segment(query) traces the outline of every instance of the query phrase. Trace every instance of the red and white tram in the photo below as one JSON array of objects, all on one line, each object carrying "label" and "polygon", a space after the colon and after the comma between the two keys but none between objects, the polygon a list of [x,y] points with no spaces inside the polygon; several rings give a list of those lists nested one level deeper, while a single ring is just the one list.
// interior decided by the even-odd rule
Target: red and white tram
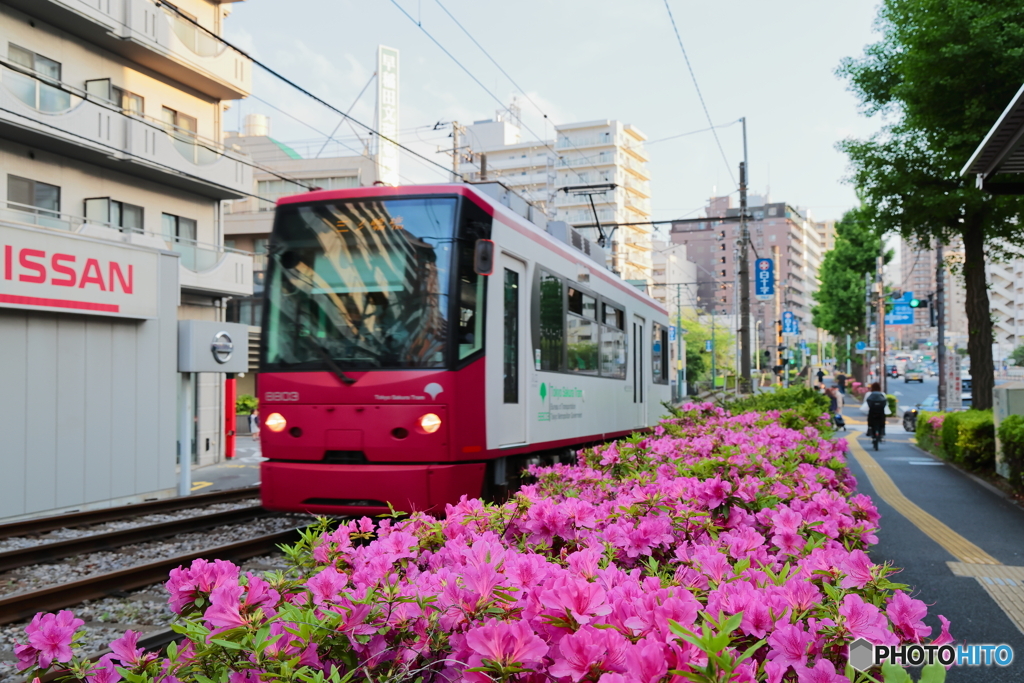
[{"label": "red and white tram", "polygon": [[440,511],[464,495],[479,496],[489,485],[503,486],[531,456],[558,454],[650,426],[661,416],[661,402],[669,398],[666,311],[662,306],[580,252],[504,205],[510,193],[497,183],[364,188],[313,192],[278,201],[266,280],[258,394],[262,427],[261,501],[267,509],[336,514],[370,514],[394,509]]}]

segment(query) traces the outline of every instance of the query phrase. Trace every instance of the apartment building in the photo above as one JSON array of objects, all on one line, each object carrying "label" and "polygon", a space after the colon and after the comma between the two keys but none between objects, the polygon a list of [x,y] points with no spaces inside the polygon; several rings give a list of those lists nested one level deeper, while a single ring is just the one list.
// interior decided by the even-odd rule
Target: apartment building
[{"label": "apartment building", "polygon": [[[260,167],[253,170],[249,192],[253,195],[228,203],[225,209],[225,246],[253,253],[253,296],[232,299],[228,303],[227,320],[250,325],[250,367],[256,371],[262,314],[262,296],[269,238],[272,229],[275,203],[280,197],[305,192],[310,188],[339,189],[372,185],[377,179],[377,167],[372,157],[358,155],[321,158],[309,150],[298,150],[272,137],[270,117],[251,113],[245,117],[243,130],[225,132],[225,144],[248,155]],[[256,395],[255,375],[250,373],[238,379],[237,388],[239,394]]]},{"label": "apartment building", "polygon": [[[605,225],[606,247],[611,253],[611,267],[625,279],[641,285],[651,284],[651,226],[645,224],[651,216],[649,157],[644,148],[645,135],[632,125],[612,120],[600,120],[556,126],[554,140],[523,142],[521,130],[515,121],[499,117],[465,127],[472,160],[465,169],[468,180],[479,180],[486,170],[486,178],[500,181],[547,211],[550,218],[567,222],[595,241],[599,238],[594,217]],[[614,183],[614,189],[593,193],[564,191],[560,188]],[[486,169],[482,168],[482,156],[486,156]]]},{"label": "apartment building", "polygon": [[[773,248],[777,248],[776,275],[782,298],[782,308],[793,312],[798,318],[802,340],[817,341],[811,322],[812,295],[817,288],[817,276],[823,256],[821,244],[821,228],[809,216],[807,211],[798,209],[785,202],[772,202],[766,197],[754,195],[747,198],[751,217],[748,227],[752,245],[748,256],[752,268],[754,257],[772,257]],[[687,258],[696,264],[697,301],[700,308],[718,315],[736,315],[738,311],[737,290],[737,276],[739,220],[724,221],[720,219],[739,217],[739,207],[733,206],[732,197],[713,197],[706,208],[706,221],[673,224],[670,236],[673,243],[687,245]],[[755,321],[752,330],[758,337],[758,348],[774,347],[775,313],[774,302],[761,302],[754,299],[754,278],[750,277],[751,317]]]},{"label": "apartment building", "polygon": [[[221,130],[226,101],[244,98],[250,92],[251,62],[216,40],[233,4],[216,0],[177,0],[176,4],[151,0],[6,0],[0,3],[0,193],[0,221],[25,235],[76,236],[115,249],[134,246],[177,255],[177,318],[223,321],[228,299],[252,294],[252,256],[224,247],[222,202],[245,196],[252,188],[251,162],[245,155],[223,146]],[[222,456],[224,374],[201,374],[191,405],[195,406],[192,462],[209,464]],[[51,304],[21,305],[9,300],[1,305],[14,308],[30,328],[39,319],[72,316]],[[75,290],[94,284],[97,292],[114,288],[113,274],[106,282],[86,267]],[[89,354],[107,354],[100,338],[89,345]],[[112,309],[89,309],[78,306],[76,315],[85,316]],[[2,311],[10,325],[17,324],[12,311]],[[130,274],[122,285],[132,290]],[[156,404],[138,409],[157,410]]]},{"label": "apartment building", "polygon": [[697,286],[697,265],[687,258],[687,245],[656,240],[652,240],[652,262],[651,283],[648,289],[650,296],[668,308],[672,316],[678,307],[686,309],[696,308]]}]

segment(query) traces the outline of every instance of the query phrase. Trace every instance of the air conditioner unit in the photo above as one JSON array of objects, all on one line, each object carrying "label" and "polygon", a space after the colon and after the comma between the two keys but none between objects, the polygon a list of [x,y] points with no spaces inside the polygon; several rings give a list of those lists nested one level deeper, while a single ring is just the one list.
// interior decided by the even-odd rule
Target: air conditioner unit
[{"label": "air conditioner unit", "polygon": [[993,391],[993,416],[996,435],[996,470],[999,475],[1005,478],[1009,478],[1009,468],[1002,456],[1001,444],[998,438],[998,433],[1001,421],[1010,415],[1024,415],[1024,383],[1016,382],[996,386]]}]

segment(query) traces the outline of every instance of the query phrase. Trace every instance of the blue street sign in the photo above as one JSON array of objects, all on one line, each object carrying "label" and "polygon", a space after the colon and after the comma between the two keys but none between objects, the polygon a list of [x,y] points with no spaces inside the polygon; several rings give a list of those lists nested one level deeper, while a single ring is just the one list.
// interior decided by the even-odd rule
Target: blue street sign
[{"label": "blue street sign", "polygon": [[773,260],[768,258],[764,258],[755,260],[755,299],[765,301],[773,299],[775,295],[775,287],[774,264]]},{"label": "blue street sign", "polygon": [[914,323],[914,309],[907,303],[895,303],[892,312],[885,315],[885,325],[910,325]]},{"label": "blue street sign", "polygon": [[794,335],[798,334],[798,326],[796,317],[791,311],[784,311],[782,315],[783,335]]},{"label": "blue street sign", "polygon": [[669,331],[669,342],[675,342],[677,337],[677,326],[670,326]]},{"label": "blue street sign", "polygon": [[711,352],[713,348],[712,342],[710,339],[705,341],[705,351],[707,352]]},{"label": "blue street sign", "polygon": [[866,349],[867,345],[865,341],[859,341],[855,343],[855,347],[858,352],[862,352]]}]

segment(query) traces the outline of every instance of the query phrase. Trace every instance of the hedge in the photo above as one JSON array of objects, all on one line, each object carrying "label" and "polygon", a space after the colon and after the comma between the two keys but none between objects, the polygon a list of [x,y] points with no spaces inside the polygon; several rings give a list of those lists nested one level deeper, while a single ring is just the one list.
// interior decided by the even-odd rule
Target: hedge
[{"label": "hedge", "polygon": [[915,434],[917,445],[923,449],[937,456],[942,456],[941,439],[941,432],[946,413],[921,411],[917,416]]},{"label": "hedge", "polygon": [[1024,416],[1018,415],[1009,415],[1001,421],[998,434],[1001,445],[1003,461],[1009,466],[1009,482],[1016,490],[1024,493]]},{"label": "hedge", "polygon": [[[954,412],[946,414],[936,435],[940,446],[938,455],[971,470],[993,470],[995,460],[995,433],[992,410],[970,410],[963,412]],[[921,424],[921,415],[917,420]]]}]

